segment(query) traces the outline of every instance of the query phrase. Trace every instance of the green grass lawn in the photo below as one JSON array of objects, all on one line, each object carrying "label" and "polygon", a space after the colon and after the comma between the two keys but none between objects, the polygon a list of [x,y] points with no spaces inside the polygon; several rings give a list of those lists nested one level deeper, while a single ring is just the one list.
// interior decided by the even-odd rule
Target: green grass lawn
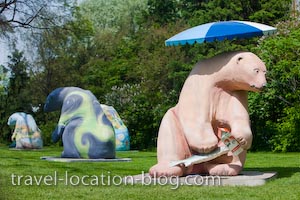
[{"label": "green grass lawn", "polygon": [[[75,162],[71,163],[51,162],[39,159],[43,156],[59,156],[63,148],[53,147],[46,147],[42,150],[34,151],[25,151],[9,150],[5,145],[0,147],[0,199],[92,199],[223,199],[290,199],[299,199],[300,193],[300,153],[249,153],[246,163],[245,170],[272,171],[278,172],[277,178],[266,183],[265,185],[252,187],[246,186],[181,186],[177,189],[172,189],[172,185],[146,185],[138,184],[134,185],[128,184],[113,185],[112,178],[115,177],[115,183],[119,183],[120,177],[139,174],[143,172],[147,173],[149,168],[156,163],[156,152],[139,152],[135,151],[125,152],[118,152],[116,157],[125,158],[131,158],[132,162],[106,163],[94,162],[84,163]],[[85,183],[77,184],[78,178],[86,177]],[[47,177],[38,185],[37,183],[40,177]],[[96,181],[95,177],[98,177],[98,185],[95,185]],[[69,177],[65,180],[57,180],[65,177]]]}]

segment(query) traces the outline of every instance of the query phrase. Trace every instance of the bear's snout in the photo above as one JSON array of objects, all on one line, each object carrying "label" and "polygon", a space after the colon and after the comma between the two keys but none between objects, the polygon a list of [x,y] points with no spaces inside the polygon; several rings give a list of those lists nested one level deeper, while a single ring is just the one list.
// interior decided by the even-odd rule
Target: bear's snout
[{"label": "bear's snout", "polygon": [[266,82],[260,85],[253,85],[255,84],[251,85],[251,87],[253,90],[253,91],[257,92],[255,91],[259,92],[262,91],[266,88],[267,84]]}]

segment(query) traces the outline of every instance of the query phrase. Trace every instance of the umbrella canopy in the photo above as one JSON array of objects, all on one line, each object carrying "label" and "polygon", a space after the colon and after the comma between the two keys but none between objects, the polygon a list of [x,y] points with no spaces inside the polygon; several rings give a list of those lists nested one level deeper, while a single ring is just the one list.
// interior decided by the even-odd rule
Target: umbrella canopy
[{"label": "umbrella canopy", "polygon": [[237,38],[247,38],[266,35],[270,35],[276,32],[276,28],[263,24],[253,22],[245,21],[222,21],[218,22],[215,22],[204,24],[191,28],[179,33],[165,41],[165,46],[173,46],[189,44],[208,42],[212,42],[217,40],[220,41],[227,39],[230,40]]}]

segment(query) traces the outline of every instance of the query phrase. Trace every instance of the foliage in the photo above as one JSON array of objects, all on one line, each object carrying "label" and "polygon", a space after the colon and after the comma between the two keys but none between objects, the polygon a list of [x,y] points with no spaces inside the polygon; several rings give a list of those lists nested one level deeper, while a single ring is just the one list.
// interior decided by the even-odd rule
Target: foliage
[{"label": "foliage", "polygon": [[179,15],[177,7],[178,2],[173,0],[158,1],[156,0],[148,0],[148,7],[147,12],[145,16],[148,19],[146,20],[152,21],[161,25],[165,25],[165,24],[174,22],[175,21],[179,18]]},{"label": "foliage", "polygon": [[[259,54],[268,67],[268,85],[267,89],[263,94],[254,96],[255,100],[250,102],[250,107],[253,108],[251,115],[253,120],[254,127],[261,128],[257,131],[257,139],[264,141],[264,145],[271,147],[272,150],[279,151],[300,151],[299,144],[300,139],[299,130],[299,121],[300,117],[298,113],[300,100],[299,98],[300,92],[299,88],[300,84],[299,80],[300,76],[300,62],[299,58],[300,54],[299,50],[300,46],[299,37],[300,37],[300,33],[299,29],[300,25],[298,20],[292,20],[290,21],[285,21],[278,24],[278,32],[275,37],[271,37],[266,40],[262,40],[261,44],[258,46]],[[262,130],[263,126],[266,130]]]},{"label": "foliage", "polygon": [[70,14],[66,8],[69,7],[73,7],[76,1],[72,0],[56,0],[52,1],[44,0],[28,0],[24,1],[20,0],[6,0],[0,2],[0,36],[8,36],[7,32],[14,32],[17,28],[21,28],[28,29],[34,31],[33,29],[46,29],[62,25]]},{"label": "foliage", "polygon": [[161,25],[168,23],[173,23],[179,19],[187,19],[187,23],[191,26],[215,21],[238,20],[243,20],[254,21],[267,24],[271,22],[275,24],[278,20],[287,19],[289,16],[289,12],[286,12],[291,8],[290,4],[291,4],[290,0],[283,0],[279,1],[275,0],[234,0],[230,1],[224,0],[197,1],[187,0],[178,1],[174,0],[161,1],[155,0],[148,0],[148,12],[147,19],[155,22]]},{"label": "foliage", "polygon": [[5,94],[7,86],[8,86],[8,70],[2,65],[0,65],[0,95],[1,95]]},{"label": "foliage", "polygon": [[[34,88],[39,101],[35,102],[42,104],[47,95],[55,88],[65,86],[80,86],[81,82],[81,68],[89,59],[89,50],[91,43],[91,37],[93,33],[93,29],[91,24],[87,19],[77,17],[79,19],[67,23],[61,28],[54,28],[50,30],[44,30],[38,47],[37,48],[38,59],[36,59],[35,64],[36,68],[31,68],[31,85],[38,85],[38,88]],[[75,16],[78,12],[74,14]]]},{"label": "foliage", "polygon": [[300,120],[299,109],[300,109],[299,105],[295,105],[295,107],[293,107],[285,108],[283,112],[286,116],[281,119],[280,119],[278,123],[274,124],[277,132],[277,134],[273,135],[272,139],[270,141],[273,150],[276,151],[284,152],[293,151],[295,152],[300,150],[300,138],[299,134],[300,130]]},{"label": "foliage", "polygon": [[146,10],[146,0],[129,0],[125,1],[121,0],[112,0],[108,1],[104,0],[85,0],[81,5],[81,13],[86,16],[87,16],[89,20],[93,22],[94,26],[99,32],[106,31],[113,33],[119,32],[121,30],[125,32],[134,32],[138,29],[139,25],[138,26],[139,17],[141,10]]},{"label": "foliage", "polygon": [[290,12],[286,12],[291,9],[291,1],[289,0],[284,0],[280,1],[276,0],[263,0],[261,1],[257,1],[257,2],[256,6],[254,3],[254,6],[258,8],[257,11],[250,16],[249,17],[250,20],[259,22],[264,23],[268,23],[273,22],[273,24],[289,18],[290,16]]},{"label": "foliage", "polygon": [[0,106],[1,110],[1,123],[0,127],[2,139],[6,141],[10,136],[10,132],[6,129],[7,123],[6,123],[9,116],[15,112],[19,112],[22,111],[27,112],[31,110],[31,95],[28,90],[26,90],[27,86],[29,82],[29,77],[27,71],[29,67],[29,64],[23,55],[23,52],[19,52],[16,48],[10,57],[9,55],[10,60],[7,66],[9,70],[10,76],[6,91],[1,94],[1,102]]},{"label": "foliage", "polygon": [[[299,146],[295,142],[300,138],[297,134],[299,117],[297,113],[299,98],[298,82],[299,78],[299,51],[299,40],[298,21],[286,21],[290,15],[290,1],[284,0],[248,0],[244,1],[238,0],[231,1],[219,0],[206,1],[184,0],[180,1],[174,0],[161,1],[157,0],[130,0],[126,1],[116,0],[109,1],[99,0],[86,0],[77,7],[73,7],[72,1],[67,1],[66,8],[60,3],[49,4],[42,16],[52,19],[57,18],[56,25],[46,28],[47,20],[35,20],[34,25],[41,28],[37,34],[31,35],[29,50],[22,55],[29,59],[22,65],[27,67],[24,79],[26,83],[18,94],[16,87],[11,86],[7,88],[8,94],[1,93],[1,123],[2,139],[7,141],[5,134],[9,135],[9,130],[6,124],[8,113],[19,108],[31,110],[25,106],[31,105],[39,110],[33,114],[38,124],[42,129],[46,145],[51,144],[50,135],[59,117],[59,113],[45,114],[42,109],[47,95],[55,88],[66,86],[76,86],[91,90],[100,102],[114,106],[124,121],[130,131],[132,148],[139,149],[154,148],[160,122],[165,112],[177,103],[181,88],[193,65],[200,60],[225,51],[242,50],[252,50],[265,61],[269,69],[268,77],[269,85],[265,93],[257,94],[251,93],[249,99],[249,109],[254,136],[253,150],[299,151]],[[165,47],[163,42],[173,35],[187,28],[203,23],[221,20],[249,20],[274,25],[278,23],[278,34],[273,37],[267,37],[260,40],[256,38],[246,40],[224,41],[191,46]],[[25,101],[12,100],[8,106],[7,101],[9,94],[16,95]],[[63,16],[60,12],[51,15],[55,10],[56,5],[67,10]],[[20,79],[15,79],[11,84]]]},{"label": "foliage", "polygon": [[[141,147],[150,143],[145,138],[150,139],[152,138],[142,137],[143,133],[147,130],[147,126],[152,124],[146,119],[151,119],[152,115],[151,108],[147,107],[144,102],[146,99],[141,97],[145,96],[141,91],[141,86],[138,84],[133,85],[125,84],[119,87],[115,86],[111,88],[111,92],[105,95],[105,104],[113,105],[115,109],[119,112],[120,116],[124,119],[124,123],[128,126],[130,134],[131,140],[131,149],[145,148],[146,146]],[[142,141],[145,139],[147,141]]]}]

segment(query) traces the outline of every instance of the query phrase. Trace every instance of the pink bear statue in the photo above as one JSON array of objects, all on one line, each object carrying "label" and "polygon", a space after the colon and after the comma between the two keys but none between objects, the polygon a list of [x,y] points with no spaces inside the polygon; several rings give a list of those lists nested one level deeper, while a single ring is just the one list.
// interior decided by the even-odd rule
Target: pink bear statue
[{"label": "pink bear statue", "polygon": [[[212,58],[198,62],[189,75],[184,84],[177,105],[167,111],[162,120],[159,131],[157,145],[157,153],[158,163],[150,168],[149,173],[152,176],[184,176],[192,173],[216,175],[238,175],[243,168],[245,162],[247,150],[251,147],[252,139],[252,135],[248,110],[248,91],[260,92],[266,84],[266,68],[261,59],[251,52],[243,52],[239,51],[220,54]],[[197,164],[186,167],[182,165],[176,166],[170,166],[170,161],[186,159],[190,157],[194,154],[204,153],[208,153],[214,150],[219,146],[224,145],[217,136],[218,132],[218,127],[223,127],[229,130],[241,145],[244,151],[237,156],[234,155],[230,152],[210,161]]]}]

